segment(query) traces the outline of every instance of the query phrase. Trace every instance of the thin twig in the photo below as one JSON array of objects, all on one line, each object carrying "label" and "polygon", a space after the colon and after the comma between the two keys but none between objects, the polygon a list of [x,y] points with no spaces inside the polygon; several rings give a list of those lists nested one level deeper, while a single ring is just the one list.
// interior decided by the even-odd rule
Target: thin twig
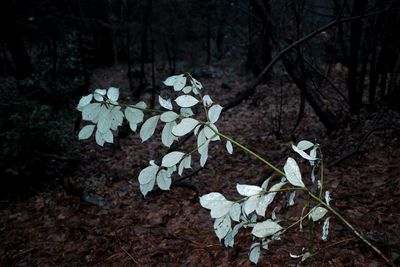
[{"label": "thin twig", "polygon": [[133,256],[126,250],[122,247],[121,248],[132,260],[133,262],[134,260],[135,264],[140,265],[139,262],[137,262]]}]

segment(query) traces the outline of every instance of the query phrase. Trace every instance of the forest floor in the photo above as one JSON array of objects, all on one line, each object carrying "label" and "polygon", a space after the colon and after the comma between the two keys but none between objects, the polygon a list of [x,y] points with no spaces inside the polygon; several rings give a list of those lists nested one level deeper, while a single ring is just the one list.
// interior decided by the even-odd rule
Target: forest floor
[{"label": "forest floor", "polygon": [[[103,199],[107,205],[92,205],[75,196],[68,194],[61,186],[40,192],[29,198],[17,201],[3,200],[0,206],[0,266],[82,266],[86,265],[111,266],[252,266],[247,256],[252,242],[249,229],[243,231],[236,237],[234,248],[225,248],[215,235],[209,212],[199,205],[199,196],[214,191],[222,192],[228,199],[239,199],[235,183],[256,184],[268,177],[270,170],[234,147],[233,156],[227,153],[223,142],[212,144],[206,168],[185,180],[187,186],[173,186],[170,191],[150,193],[144,200],[139,191],[137,177],[140,170],[148,164],[148,160],[160,157],[166,150],[160,145],[159,134],[142,144],[136,132],[112,145],[101,148],[92,140],[73,143],[81,156],[79,166],[69,178],[92,196]],[[334,166],[324,169],[325,189],[331,192],[333,200],[331,205],[338,210],[390,258],[400,263],[400,139],[390,131],[380,131],[371,135],[358,154]],[[253,97],[223,114],[218,124],[220,131],[235,138],[272,162],[281,162],[290,154],[295,157],[290,150],[291,143],[304,139],[315,141],[321,145],[327,165],[356,146],[361,139],[362,133],[358,128],[349,128],[328,135],[308,105],[297,130],[291,133],[298,114],[299,95],[294,85],[286,81],[281,85],[276,81],[260,86]],[[285,233],[282,240],[272,242],[268,250],[263,250],[260,260],[260,266],[296,266],[300,260],[291,258],[288,253],[301,254],[303,250],[317,253],[300,265],[309,266],[385,266],[384,261],[368,247],[353,236],[351,231],[331,215],[329,238],[327,242],[321,240],[321,222],[314,225],[305,222],[302,233],[297,226]],[[222,106],[244,88],[247,76],[234,76],[217,68],[214,77],[199,77],[209,95]],[[97,70],[92,87],[116,86],[125,72],[118,68]],[[288,214],[278,202],[271,208],[276,207],[277,218],[288,218],[289,222],[297,220],[306,197],[300,194],[298,202]],[[192,139],[183,145],[183,152],[193,146]],[[221,88],[221,82],[231,85],[231,89]],[[279,140],[275,133],[278,129],[282,133]],[[283,194],[279,194],[280,199],[285,199]],[[282,100],[282,114],[279,105]]]}]

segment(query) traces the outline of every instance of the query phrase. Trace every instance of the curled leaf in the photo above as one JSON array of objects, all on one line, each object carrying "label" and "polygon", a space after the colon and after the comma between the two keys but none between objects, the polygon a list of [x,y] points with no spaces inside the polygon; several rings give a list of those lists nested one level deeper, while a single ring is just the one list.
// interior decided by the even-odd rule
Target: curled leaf
[{"label": "curled leaf", "polygon": [[314,146],[315,145],[311,142],[306,140],[301,140],[303,141],[298,142],[297,147],[298,149],[303,151],[308,149]]},{"label": "curled leaf", "polygon": [[329,232],[329,223],[330,217],[329,217],[325,219],[322,230],[322,234],[321,238],[323,241],[327,241]]},{"label": "curled leaf", "polygon": [[232,154],[233,152],[233,147],[231,142],[229,141],[227,141],[226,144],[226,148],[229,154]]}]

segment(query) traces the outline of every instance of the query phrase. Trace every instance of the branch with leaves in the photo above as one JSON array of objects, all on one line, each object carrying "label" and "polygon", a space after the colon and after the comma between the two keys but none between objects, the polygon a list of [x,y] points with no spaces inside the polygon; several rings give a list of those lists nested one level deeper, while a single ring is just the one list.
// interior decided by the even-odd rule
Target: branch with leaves
[{"label": "branch with leaves", "polygon": [[[298,224],[302,228],[302,222],[307,219],[317,223],[329,213],[337,217],[342,223],[352,230],[355,235],[379,254],[387,263],[391,264],[384,254],[364,237],[338,212],[330,206],[331,197],[330,192],[323,189],[323,166],[322,155],[319,145],[306,140],[301,141],[291,147],[302,159],[307,161],[311,169],[310,179],[305,183],[296,160],[290,157],[286,161],[283,171],[256,153],[252,151],[232,138],[219,131],[216,125],[223,109],[219,104],[214,103],[209,95],[202,95],[203,85],[188,73],[169,77],[164,81],[165,85],[173,88],[174,101],[159,96],[159,104],[162,109],[148,109],[146,104],[142,101],[133,105],[119,104],[119,90],[113,87],[106,89],[97,89],[92,93],[80,99],[77,109],[82,112],[82,119],[89,122],[79,133],[79,139],[89,139],[94,132],[96,143],[101,146],[107,143],[113,143],[114,133],[126,118],[132,131],[137,131],[140,124],[139,138],[144,142],[153,136],[159,123],[164,124],[161,134],[161,141],[168,149],[177,140],[193,132],[197,139],[196,146],[188,152],[172,151],[168,153],[158,162],[150,160],[149,165],[140,172],[138,178],[141,192],[145,196],[157,186],[160,190],[170,190],[173,175],[177,172],[181,177],[185,170],[192,168],[192,155],[198,153],[200,157],[199,164],[203,168],[207,161],[209,148],[212,143],[224,140],[227,152],[232,155],[234,146],[256,159],[274,171],[279,178],[277,182],[271,177],[265,180],[261,186],[237,184],[236,188],[242,198],[234,201],[228,200],[220,193],[212,192],[200,197],[200,204],[210,211],[211,218],[214,219],[214,229],[217,236],[228,247],[233,247],[235,235],[243,228],[252,228],[251,234],[256,241],[250,246],[249,258],[251,262],[258,263],[262,249],[267,249],[270,242],[280,239],[283,233]],[[274,202],[278,192],[291,192],[286,201],[289,208],[294,205],[297,191],[304,191],[309,197],[309,201],[312,205],[306,204],[298,221],[285,228],[281,225],[281,221],[276,218],[275,209],[269,214],[266,209]],[[321,238],[324,242],[328,240],[330,216],[323,221]],[[204,112],[202,119],[197,118],[193,112],[199,104]],[[305,252],[299,256],[303,262],[313,253]],[[313,187],[318,187],[317,193],[308,189]],[[315,173],[319,167],[320,175],[317,179]],[[145,113],[149,113],[150,117],[145,120]]]}]

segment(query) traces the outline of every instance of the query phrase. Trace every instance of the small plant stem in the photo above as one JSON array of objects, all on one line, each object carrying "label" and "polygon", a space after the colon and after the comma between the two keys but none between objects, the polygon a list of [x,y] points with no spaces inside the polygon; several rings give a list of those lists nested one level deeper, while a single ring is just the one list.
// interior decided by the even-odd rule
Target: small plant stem
[{"label": "small plant stem", "polygon": [[300,216],[300,218],[295,222],[290,225],[283,230],[282,233],[286,232],[289,229],[293,227],[304,220],[313,210],[310,210],[306,215],[302,216]]},{"label": "small plant stem", "polygon": [[118,106],[127,108],[127,107],[140,110],[146,112],[150,112],[163,113],[166,111],[154,109],[150,109],[137,107],[133,105],[130,105],[121,103],[117,104],[107,103],[105,104],[110,105],[116,107]]},{"label": "small plant stem", "polygon": [[[353,240],[357,240],[353,237],[349,238],[348,238],[341,240],[338,241],[324,247],[313,253],[308,257],[307,258],[307,259],[313,257],[318,254],[322,251],[338,245],[344,243],[346,243]],[[304,261],[303,259],[302,261]]]},{"label": "small plant stem", "polygon": [[213,128],[206,125],[208,127],[218,135],[226,140],[230,141],[232,143],[246,153],[254,157],[272,169],[280,175],[285,176],[285,173],[280,170],[272,164],[254,152],[244,146],[238,142],[227,136],[219,132],[218,132],[214,129]]},{"label": "small plant stem", "polygon": [[[209,141],[205,141],[205,142],[198,146],[195,146],[197,147],[188,153],[186,153],[186,157],[188,155],[190,155],[199,150],[199,148],[200,148],[208,142]],[[217,136],[217,134],[215,134],[210,138],[211,140]]]},{"label": "small plant stem", "polygon": [[209,122],[208,110],[206,105],[205,104],[203,100],[203,97],[200,91],[199,92],[199,97],[201,102],[202,102],[206,118],[206,121]]},{"label": "small plant stem", "polygon": [[321,149],[319,149],[321,159],[320,157],[320,161],[321,163],[320,172],[320,187],[319,198],[323,199],[322,198],[323,186],[324,170],[324,166],[323,155]]},{"label": "small plant stem", "polygon": [[386,261],[389,265],[394,267],[395,266],[381,251],[381,250],[368,241],[358,230],[356,230],[354,226],[350,223],[338,212],[330,206],[326,204],[323,200],[309,191],[307,189],[307,193],[315,200],[323,206],[332,213],[347,226],[347,227],[351,229],[356,236],[371,248]]},{"label": "small plant stem", "polygon": [[[202,103],[204,110],[206,118],[206,121],[209,122],[208,111],[208,110],[204,102],[203,101],[203,97],[200,91],[201,90],[198,90],[199,102],[203,102]],[[189,73],[185,73],[189,79],[193,82],[193,78],[191,74]]]}]

